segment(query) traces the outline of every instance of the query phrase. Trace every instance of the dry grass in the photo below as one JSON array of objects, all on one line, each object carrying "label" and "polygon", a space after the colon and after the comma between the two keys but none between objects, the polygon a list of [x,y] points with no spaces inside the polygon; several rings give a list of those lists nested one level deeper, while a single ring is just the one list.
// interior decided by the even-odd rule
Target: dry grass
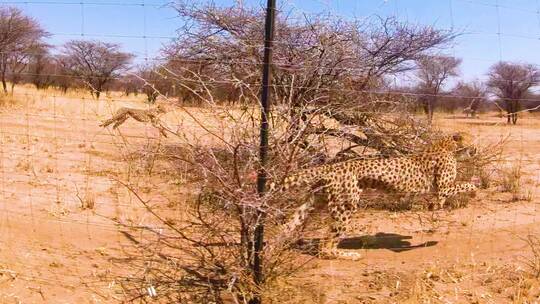
[{"label": "dry grass", "polygon": [[85,188],[85,189],[83,194],[79,193],[79,189],[75,189],[77,190],[76,196],[80,203],[80,208],[83,210],[92,210],[95,208],[96,202],[95,195],[94,191],[91,190],[88,185]]},{"label": "dry grass", "polygon": [[[46,88],[44,89],[36,90],[34,86],[30,84],[20,84],[15,87],[14,93],[10,96],[15,99],[19,99],[24,97],[28,95],[33,97],[38,96],[41,98],[53,97],[57,97],[74,98],[81,99],[94,100],[95,98],[91,95],[89,90],[84,88],[74,88],[68,89],[65,93],[63,90],[53,87]],[[126,98],[123,92],[112,91],[108,92],[103,92],[101,99],[117,99]],[[138,96],[130,95],[129,99],[144,101],[145,99],[143,95],[139,94]]]},{"label": "dry grass", "polygon": [[497,182],[502,192],[511,193],[511,201],[532,201],[533,197],[532,190],[525,187],[523,167],[522,163],[519,160],[509,167],[504,168],[500,170],[499,175],[499,179]]},{"label": "dry grass", "polygon": [[521,189],[522,183],[521,184],[522,176],[522,167],[520,163],[517,163],[508,168],[502,170],[502,175],[501,179],[500,184],[502,191],[512,193],[516,199],[519,194]]},{"label": "dry grass", "polygon": [[524,263],[527,267],[530,275],[535,278],[540,278],[540,238],[535,235],[530,234],[521,239],[527,244],[530,251],[530,255],[525,258]]},{"label": "dry grass", "polygon": [[0,107],[7,107],[12,106],[18,103],[19,101],[17,97],[9,94],[0,93]]},{"label": "dry grass", "polygon": [[[474,262],[450,264],[441,264],[436,262],[411,272],[395,270],[366,270],[352,281],[344,281],[332,280],[336,285],[324,287],[308,280],[302,280],[303,284],[281,286],[286,296],[280,297],[276,295],[276,299],[287,299],[283,302],[292,303],[395,303],[420,304],[429,303],[511,303],[519,304],[537,303],[540,293],[540,280],[529,272],[523,269],[520,264],[506,264],[480,263]],[[335,290],[332,295],[327,291]],[[333,294],[338,294],[338,301]]]}]

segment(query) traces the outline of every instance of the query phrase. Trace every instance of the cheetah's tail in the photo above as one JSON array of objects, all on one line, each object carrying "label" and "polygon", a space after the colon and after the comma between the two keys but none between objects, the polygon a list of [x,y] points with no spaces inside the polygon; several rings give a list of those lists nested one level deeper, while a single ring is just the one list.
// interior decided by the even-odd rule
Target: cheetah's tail
[{"label": "cheetah's tail", "polygon": [[308,201],[296,209],[292,219],[287,223],[284,226],[284,232],[287,234],[295,232],[298,228],[299,227],[304,225],[305,224],[310,212],[314,209],[314,201],[311,197]]}]

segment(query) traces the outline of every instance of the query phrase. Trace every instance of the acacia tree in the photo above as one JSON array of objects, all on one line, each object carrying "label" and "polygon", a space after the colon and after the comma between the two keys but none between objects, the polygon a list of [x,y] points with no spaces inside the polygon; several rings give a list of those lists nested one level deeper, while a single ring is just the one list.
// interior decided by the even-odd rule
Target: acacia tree
[{"label": "acacia tree", "polygon": [[52,76],[52,85],[58,88],[66,93],[68,89],[76,86],[80,87],[81,83],[78,79],[73,77],[69,61],[66,61],[66,57],[60,54],[53,57]]},{"label": "acacia tree", "polygon": [[32,83],[38,90],[45,88],[51,85],[56,72],[55,69],[55,62],[54,58],[50,53],[50,46],[45,44],[41,44],[36,46],[34,50],[31,53],[29,59],[28,68],[29,74],[26,78],[28,82]]},{"label": "acacia tree", "polygon": [[485,84],[477,80],[472,82],[468,82],[460,81],[456,85],[452,90],[452,94],[460,101],[460,104],[465,106],[464,110],[468,111],[471,115],[471,117],[475,117],[478,111],[482,105],[486,100],[487,90]]},{"label": "acacia tree", "polygon": [[141,89],[145,82],[135,75],[128,74],[121,77],[114,85],[114,89],[119,91],[123,91],[125,95],[125,96],[129,96],[133,93],[136,97],[139,94]]},{"label": "acacia tree", "polygon": [[0,77],[4,92],[8,93],[7,82],[8,73],[15,76],[13,80],[18,80],[21,72],[26,66],[28,58],[38,45],[42,44],[41,40],[49,34],[41,28],[39,23],[34,19],[24,15],[20,9],[12,7],[0,7]]},{"label": "acacia tree", "polygon": [[152,104],[155,103],[160,94],[168,96],[173,91],[174,83],[169,80],[167,76],[167,72],[158,64],[140,66],[137,73],[139,81],[143,81],[140,85],[140,89],[147,97],[147,102]]},{"label": "acacia tree", "polygon": [[425,55],[415,61],[418,67],[416,75],[419,80],[417,91],[422,94],[419,99],[430,124],[431,124],[438,97],[445,82],[450,78],[458,75],[458,69],[462,60],[454,57],[444,56],[437,56]]},{"label": "acacia tree", "polygon": [[[9,70],[9,80],[11,83],[11,91],[13,92],[16,84],[25,79],[31,78],[33,83],[35,84],[43,78],[50,77],[50,75],[43,75],[45,66],[49,63],[46,62],[48,55],[48,50],[50,46],[39,41],[34,43],[29,43],[25,48],[11,54],[8,58],[7,62]],[[29,75],[24,75],[26,71]],[[38,89],[42,87],[36,85]]]},{"label": "acacia tree", "polygon": [[134,55],[128,53],[122,52],[118,44],[108,43],[97,41],[73,40],[66,43],[63,47],[62,54],[60,58],[62,65],[66,68],[70,75],[79,78],[90,91],[92,95],[99,99],[101,93],[111,81],[120,76],[120,72],[126,70]]},{"label": "acacia tree", "polygon": [[507,112],[507,123],[517,124],[518,112],[521,106],[521,100],[528,95],[530,88],[540,84],[540,72],[536,66],[531,64],[527,64],[504,62],[500,62],[493,65],[488,72],[488,80],[487,85],[491,88],[495,95],[503,101]]}]

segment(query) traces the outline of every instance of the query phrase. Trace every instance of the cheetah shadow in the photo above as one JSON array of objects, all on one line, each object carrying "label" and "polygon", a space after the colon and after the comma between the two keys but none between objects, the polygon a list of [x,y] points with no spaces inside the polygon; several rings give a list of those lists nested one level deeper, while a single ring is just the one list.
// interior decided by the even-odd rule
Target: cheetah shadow
[{"label": "cheetah shadow", "polygon": [[[414,245],[408,240],[412,240],[412,236],[403,235],[392,233],[378,233],[374,235],[367,235],[356,237],[348,238],[341,240],[337,247],[340,249],[386,249],[395,252],[401,252],[416,249],[434,246],[439,243],[436,241],[429,241]],[[304,239],[296,242],[296,248],[301,251],[307,254],[316,255],[323,239]]]}]

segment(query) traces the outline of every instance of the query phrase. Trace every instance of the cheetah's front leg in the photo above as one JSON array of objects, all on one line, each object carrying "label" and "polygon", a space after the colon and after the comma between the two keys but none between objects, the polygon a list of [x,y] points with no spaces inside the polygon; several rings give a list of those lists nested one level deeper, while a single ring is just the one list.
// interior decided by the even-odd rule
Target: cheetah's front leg
[{"label": "cheetah's front leg", "polygon": [[113,129],[116,129],[125,122],[128,118],[128,114],[125,114],[115,117],[115,122],[113,126]]}]

